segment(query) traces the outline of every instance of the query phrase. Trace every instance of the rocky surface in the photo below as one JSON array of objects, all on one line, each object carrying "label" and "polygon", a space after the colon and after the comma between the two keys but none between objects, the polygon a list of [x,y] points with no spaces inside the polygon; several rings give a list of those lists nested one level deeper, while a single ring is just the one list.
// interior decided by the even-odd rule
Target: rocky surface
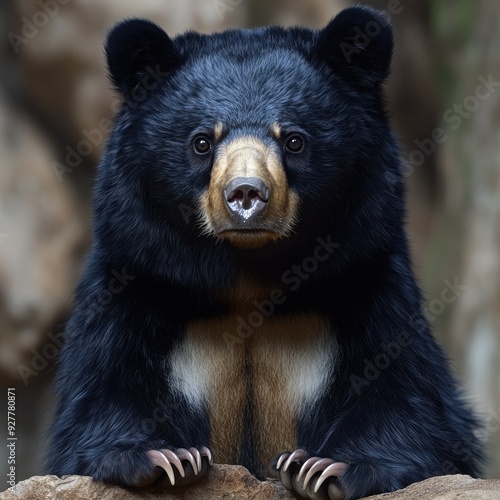
[{"label": "rocky surface", "polygon": [[170,491],[160,490],[136,491],[107,486],[100,483],[93,482],[91,478],[79,476],[66,476],[60,479],[55,476],[44,476],[34,477],[22,482],[0,495],[0,500],[15,500],[19,499],[28,500],[42,499],[75,500],[93,499],[112,500],[118,499],[125,500],[159,499],[164,500],[176,499],[193,500],[201,498],[205,500],[216,500],[220,499],[229,500],[245,499],[252,500],[290,500],[297,498],[276,482],[260,482],[243,467],[237,466],[215,465],[208,475],[195,486]]},{"label": "rocky surface", "polygon": [[[167,500],[174,499],[235,500],[239,499],[252,500],[284,500],[297,498],[278,483],[273,481],[260,482],[243,467],[237,466],[215,465],[209,475],[196,486],[175,490],[175,493],[163,490],[135,491],[109,486],[94,482],[89,477],[69,476],[60,479],[55,476],[39,476],[24,481],[0,495],[0,500],[33,500],[37,499],[80,500],[94,499],[113,500],[151,500],[156,499]],[[373,496],[370,500],[418,500],[422,499],[439,500],[487,500],[500,499],[500,480],[479,480],[463,475],[456,475],[432,478],[397,492]]]}]

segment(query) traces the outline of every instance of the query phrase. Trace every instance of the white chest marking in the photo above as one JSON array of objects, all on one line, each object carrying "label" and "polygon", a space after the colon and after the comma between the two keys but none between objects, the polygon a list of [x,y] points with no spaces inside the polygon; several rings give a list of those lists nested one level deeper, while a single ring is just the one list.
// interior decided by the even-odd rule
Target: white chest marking
[{"label": "white chest marking", "polygon": [[172,388],[183,394],[193,407],[201,408],[220,391],[224,391],[229,395],[236,384],[247,390],[247,381],[259,387],[258,393],[270,391],[297,416],[303,408],[314,405],[332,382],[333,370],[338,353],[335,338],[331,335],[328,321],[319,315],[302,314],[290,316],[274,316],[267,319],[246,338],[236,342],[227,340],[236,337],[238,318],[227,317],[188,324],[186,336],[170,357],[170,383]]}]

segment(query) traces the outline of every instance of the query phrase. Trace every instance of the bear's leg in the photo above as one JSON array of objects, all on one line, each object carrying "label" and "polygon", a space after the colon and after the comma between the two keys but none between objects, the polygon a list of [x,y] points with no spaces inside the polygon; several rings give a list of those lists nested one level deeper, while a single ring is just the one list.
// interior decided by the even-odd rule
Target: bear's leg
[{"label": "bear's leg", "polygon": [[51,444],[48,455],[47,472],[60,476],[71,474],[92,476],[95,480],[127,487],[138,487],[151,484],[157,481],[176,486],[194,482],[204,475],[212,463],[212,456],[207,447],[209,440],[209,421],[207,409],[201,404],[194,410],[185,397],[169,387],[169,359],[173,338],[181,338],[183,333],[176,323],[154,307],[155,303],[149,296],[134,294],[131,284],[127,292],[115,297],[112,308],[103,310],[87,319],[86,302],[76,307],[73,317],[67,327],[68,339],[62,353],[58,384],[59,402],[52,429]]}]

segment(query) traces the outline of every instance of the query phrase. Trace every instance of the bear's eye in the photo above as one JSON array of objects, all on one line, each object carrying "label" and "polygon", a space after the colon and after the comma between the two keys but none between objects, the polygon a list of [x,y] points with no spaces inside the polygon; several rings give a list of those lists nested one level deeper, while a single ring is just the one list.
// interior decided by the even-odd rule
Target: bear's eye
[{"label": "bear's eye", "polygon": [[194,143],[194,148],[196,153],[202,155],[204,155],[210,152],[212,148],[212,145],[210,141],[207,136],[203,135],[199,135],[201,136],[196,137]]},{"label": "bear's eye", "polygon": [[287,141],[286,144],[286,148],[289,152],[296,153],[300,153],[304,148],[304,141],[302,137],[298,135],[294,134],[296,135],[292,135]]}]

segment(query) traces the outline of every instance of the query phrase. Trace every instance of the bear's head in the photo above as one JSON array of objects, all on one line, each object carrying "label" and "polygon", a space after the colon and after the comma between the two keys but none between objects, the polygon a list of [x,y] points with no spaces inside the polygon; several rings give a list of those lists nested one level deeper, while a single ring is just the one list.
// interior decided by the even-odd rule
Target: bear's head
[{"label": "bear's head", "polygon": [[139,265],[180,266],[181,255],[194,256],[217,249],[219,260],[232,259],[235,254],[267,256],[284,248],[307,252],[318,236],[331,235],[348,249],[363,254],[395,236],[401,214],[401,188],[386,181],[398,177],[399,153],[387,120],[382,85],[389,73],[393,46],[391,24],[383,14],[366,7],[352,7],[341,12],[322,30],[272,27],[204,35],[191,32],[171,39],[160,27],[146,20],[132,19],[118,24],[107,37],[106,54],[111,79],[124,100],[101,167],[96,199],[96,240],[111,242],[115,253],[126,254]]}]

